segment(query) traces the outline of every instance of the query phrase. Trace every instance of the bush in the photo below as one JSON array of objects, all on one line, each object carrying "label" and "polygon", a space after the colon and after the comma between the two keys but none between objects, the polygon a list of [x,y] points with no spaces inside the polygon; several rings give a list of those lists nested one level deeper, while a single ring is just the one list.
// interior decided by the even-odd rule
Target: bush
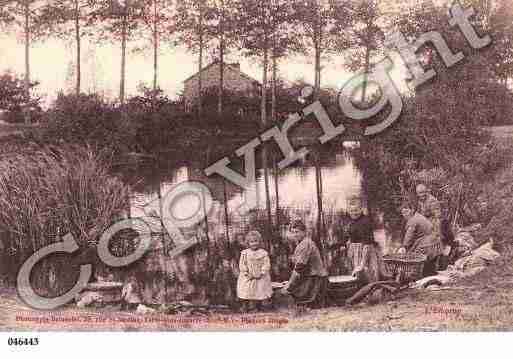
[{"label": "bush", "polygon": [[241,132],[249,132],[253,133],[258,131],[260,122],[260,99],[257,97],[251,97],[239,92],[224,89],[223,114],[220,118],[218,114],[218,91],[216,87],[211,87],[204,90],[202,101],[202,108],[203,114],[199,121],[198,125],[208,128],[215,131],[221,131],[224,133],[229,133],[233,131]]},{"label": "bush", "polygon": [[161,151],[166,151],[173,150],[178,154],[182,154],[184,150],[198,143],[207,132],[191,122],[191,118],[181,110],[181,105],[171,100],[160,90],[154,91],[143,87],[140,89],[142,94],[129,99],[126,106],[129,120],[134,132],[134,146],[138,151],[155,154]]},{"label": "bush", "polygon": [[511,199],[513,198],[513,170],[511,150],[509,150],[508,165],[497,173],[495,176],[481,186],[479,200],[477,204],[478,209],[482,212],[485,219],[483,222],[485,226],[479,234],[480,240],[484,241],[492,238],[502,247],[511,247],[513,244],[513,203]]},{"label": "bush", "polygon": [[129,151],[133,144],[134,130],[127,116],[123,116],[119,107],[113,104],[105,102],[99,95],[69,95],[59,94],[53,106],[47,113],[41,127],[44,141],[48,143],[62,143],[87,145],[97,150],[106,148],[111,149],[116,153],[124,153]]},{"label": "bush", "polygon": [[[40,98],[33,96],[27,98],[23,81],[10,72],[0,75],[0,112],[4,112],[2,119],[7,122],[12,123],[23,123],[26,119],[26,115],[33,122],[37,122],[41,119],[42,111],[40,104]],[[34,82],[29,84],[30,90],[39,84]]]}]

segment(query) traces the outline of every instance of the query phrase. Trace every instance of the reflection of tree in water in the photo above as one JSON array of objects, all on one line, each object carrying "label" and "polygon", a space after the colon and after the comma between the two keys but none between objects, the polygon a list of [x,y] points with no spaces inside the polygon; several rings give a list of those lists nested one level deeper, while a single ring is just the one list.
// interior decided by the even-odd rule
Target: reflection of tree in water
[{"label": "reflection of tree in water", "polygon": [[378,215],[383,214],[385,222],[390,224],[392,231],[401,227],[402,219],[397,209],[402,200],[401,196],[400,181],[400,167],[395,167],[400,161],[387,161],[388,155],[379,151],[382,149],[375,145],[369,146],[368,143],[360,148],[353,151],[354,163],[359,170],[362,176],[362,188],[372,217],[375,221]]},{"label": "reflection of tree in water", "polygon": [[[245,235],[251,230],[257,230],[263,235],[267,250],[271,249],[272,279],[279,282],[288,279],[290,272],[290,259],[293,249],[287,238],[288,225],[293,218],[301,218],[307,225],[312,236],[324,242],[327,240],[328,230],[345,205],[344,200],[348,186],[346,175],[354,176],[348,179],[358,185],[353,166],[351,154],[346,151],[336,151],[331,148],[325,151],[321,146],[316,158],[310,156],[283,170],[277,170],[273,162],[279,162],[284,156],[273,153],[270,157],[271,222],[269,220],[265,204],[245,214],[238,213],[235,207],[243,194],[242,189],[218,175],[207,177],[204,173],[204,159],[190,159],[187,163],[167,161],[155,171],[155,165],[150,163],[142,163],[130,170],[132,188],[143,197],[150,197],[153,202],[156,198],[155,190],[160,188],[163,196],[174,185],[185,180],[201,181],[209,186],[218,209],[209,213],[208,222],[208,239],[206,222],[182,231],[189,240],[198,241],[203,244],[192,248],[183,254],[184,258],[170,260],[163,256],[166,266],[152,265],[151,271],[167,273],[161,276],[154,276],[160,284],[148,285],[157,288],[167,285],[169,298],[200,298],[208,296],[215,302],[230,301],[234,294],[231,288],[238,275],[238,259],[242,250],[246,248]],[[318,227],[317,222],[318,215],[317,180],[321,180],[323,213],[323,226]],[[255,186],[260,193],[260,197],[264,199],[262,169],[257,167],[257,179]],[[243,162],[234,160],[233,169],[243,174]],[[206,255],[210,259],[206,262],[200,260]],[[227,219],[225,208],[226,202],[229,209]],[[327,260],[331,261],[332,254],[328,253]],[[149,292],[158,292],[155,288]],[[320,246],[326,245],[318,241]],[[346,171],[347,166],[352,167]]]}]

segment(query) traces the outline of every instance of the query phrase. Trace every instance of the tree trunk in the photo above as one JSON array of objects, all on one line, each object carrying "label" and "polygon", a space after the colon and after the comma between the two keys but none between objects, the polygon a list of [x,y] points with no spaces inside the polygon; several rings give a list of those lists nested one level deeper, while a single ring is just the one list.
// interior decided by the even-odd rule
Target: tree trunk
[{"label": "tree trunk", "polygon": [[266,110],[267,92],[267,82],[268,60],[268,54],[267,43],[266,46],[265,50],[264,48],[263,65],[263,70],[261,98],[261,124],[264,130],[267,125],[267,114]]},{"label": "tree trunk", "polygon": [[321,86],[321,53],[322,49],[321,40],[321,31],[320,27],[316,29],[315,42],[314,40],[315,46],[315,75],[314,96],[314,100],[318,100],[319,98]]},{"label": "tree trunk", "polygon": [[226,239],[227,241],[228,249],[230,249],[230,243],[229,228],[230,224],[229,219],[228,204],[228,200],[226,182],[224,178],[223,180],[223,194],[224,206],[225,226]]},{"label": "tree trunk", "polygon": [[[360,171],[361,175],[361,188],[360,193],[364,203],[361,203],[366,205],[367,211],[370,218],[374,218],[374,203],[371,195],[370,180],[369,174],[370,174],[369,162],[363,158],[363,165]],[[365,136],[361,136],[360,143],[360,148],[359,150],[361,154],[360,156],[364,156],[364,158],[368,158],[371,153],[372,149],[368,140]],[[406,193],[407,191],[403,189],[402,193]]]},{"label": "tree trunk", "polygon": [[316,185],[317,202],[318,206],[317,228],[319,245],[319,248],[324,261],[326,260],[325,245],[325,233],[324,224],[323,201],[323,188],[322,171],[320,165],[320,153],[318,152],[315,156],[316,158],[315,163]]},{"label": "tree trunk", "polygon": [[203,44],[201,39],[200,44],[199,56],[198,75],[198,118],[200,119],[202,115],[202,74],[203,76],[202,71],[203,65],[202,67],[203,57]]},{"label": "tree trunk", "polygon": [[280,211],[279,192],[279,181],[278,183],[279,175],[279,170],[278,168],[276,155],[275,154],[273,163],[275,188],[275,202],[276,222],[276,228],[279,232],[280,228]]},{"label": "tree trunk", "polygon": [[[275,35],[273,37],[272,66],[272,72],[271,95],[271,120],[274,126],[277,122],[277,110],[276,112],[277,102],[276,96],[277,78],[277,47]],[[277,159],[275,154],[272,157],[274,178],[275,184],[275,200],[276,230],[280,230],[279,207],[278,177]]]},{"label": "tree trunk", "polygon": [[220,67],[218,95],[218,110],[219,120],[221,120],[223,109],[224,84],[224,70],[225,66],[224,61],[224,40],[222,37],[220,40],[220,54],[219,59],[220,63]]},{"label": "tree trunk", "polygon": [[321,83],[321,69],[320,56],[321,58],[320,51],[320,47],[318,47],[316,51],[315,58],[315,100],[318,100],[320,95]]},{"label": "tree trunk", "polygon": [[321,83],[321,55],[322,43],[321,45],[322,38],[321,33],[322,35],[322,25],[319,20],[321,16],[320,11],[320,5],[317,1],[316,6],[316,15],[317,21],[315,25],[314,37],[315,57],[315,74],[314,97],[314,101],[319,99]]},{"label": "tree trunk", "polygon": [[153,85],[154,97],[156,92],[158,88],[158,50],[159,46],[158,25],[158,7],[157,5],[158,1],[154,0],[154,21],[153,38],[154,54],[153,52],[154,59],[153,68],[154,72],[153,81]]},{"label": "tree trunk", "polygon": [[[210,248],[211,250],[211,245],[209,232],[209,228],[208,213],[206,207],[206,197],[204,192],[202,192],[202,202],[203,212],[205,223],[205,230],[206,246],[207,258],[210,258],[211,253]],[[208,263],[207,277],[209,281],[212,280],[213,276],[213,272],[214,268],[211,262]],[[207,297],[210,295],[209,290],[210,286],[207,286]]]},{"label": "tree trunk", "polygon": [[220,73],[218,93],[218,109],[219,121],[221,118],[223,111],[224,84],[224,52],[225,48],[224,29],[224,15],[225,17],[224,1],[221,1],[221,5],[222,9],[221,17],[219,25],[219,49]]},{"label": "tree trunk", "polygon": [[[268,221],[268,245],[269,253],[271,256],[272,250],[272,239],[271,241],[272,231],[271,232],[272,224],[271,204],[270,200],[269,179],[267,157],[267,150],[266,146],[263,146],[262,153],[262,163],[264,171],[264,181],[266,201],[266,206]],[[261,101],[261,121],[262,127],[264,130],[267,126],[267,113],[266,109],[267,97],[267,82],[268,60],[268,40],[266,35],[265,44],[263,64],[262,98]]]},{"label": "tree trunk", "polygon": [[27,124],[31,122],[30,110],[29,106],[30,94],[30,40],[30,13],[29,0],[25,0],[24,8],[25,22],[24,26],[25,40],[25,71],[24,88],[26,104],[26,108],[24,109],[25,115],[25,121]]},{"label": "tree trunk", "polygon": [[125,89],[126,67],[126,53],[127,31],[127,17],[126,12],[127,10],[125,6],[125,13],[123,17],[122,28],[121,51],[121,65],[120,84],[120,88],[119,99],[122,106],[125,102]]},{"label": "tree trunk", "polygon": [[75,30],[76,52],[76,96],[80,95],[81,91],[81,46],[80,23],[80,17],[79,0],[75,0]]},{"label": "tree trunk", "polygon": [[276,124],[277,119],[276,116],[276,112],[277,101],[276,97],[277,67],[277,60],[276,56],[275,49],[273,50],[272,67],[272,77],[271,98],[271,120],[273,124]]},{"label": "tree trunk", "polygon": [[367,44],[366,49],[365,60],[364,75],[364,79],[362,89],[362,96],[361,100],[362,104],[365,103],[366,98],[367,86],[367,82],[368,74],[370,70],[370,55],[371,51],[370,46],[371,45]]},{"label": "tree trunk", "polygon": [[204,35],[203,32],[203,12],[201,7],[200,11],[199,26],[199,48],[198,71],[198,105],[197,114],[199,120],[202,116],[202,93],[203,91],[202,86],[203,54],[204,41],[203,37]]}]

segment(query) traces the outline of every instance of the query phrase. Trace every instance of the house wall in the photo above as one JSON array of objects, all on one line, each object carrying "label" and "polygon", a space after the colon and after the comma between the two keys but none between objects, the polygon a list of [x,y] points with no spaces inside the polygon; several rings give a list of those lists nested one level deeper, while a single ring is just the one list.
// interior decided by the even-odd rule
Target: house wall
[{"label": "house wall", "polygon": [[[243,92],[251,96],[253,96],[258,93],[258,88],[254,81],[243,76],[240,71],[240,68],[233,65],[225,65],[224,70],[224,88],[233,91]],[[210,87],[217,87],[219,82],[220,64],[216,63],[203,71],[202,80],[202,88],[204,90]],[[198,86],[199,76],[197,75],[184,83],[184,98],[187,107],[190,107],[198,96]]]}]

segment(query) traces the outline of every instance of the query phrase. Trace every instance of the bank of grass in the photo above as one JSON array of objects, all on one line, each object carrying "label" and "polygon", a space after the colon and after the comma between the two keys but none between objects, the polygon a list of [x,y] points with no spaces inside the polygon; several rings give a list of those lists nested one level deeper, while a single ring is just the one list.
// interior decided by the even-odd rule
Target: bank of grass
[{"label": "bank of grass", "polygon": [[[502,256],[482,272],[471,278],[463,279],[441,291],[415,290],[407,290],[391,301],[373,306],[361,305],[350,307],[335,307],[314,311],[300,318],[293,318],[288,311],[276,313],[266,313],[261,316],[287,318],[288,324],[279,330],[368,331],[466,331],[511,330],[513,326],[513,312],[510,304],[513,300],[513,209],[511,205],[513,197],[513,167],[510,147],[504,147],[502,154],[505,161],[501,167],[488,177],[483,177],[477,184],[481,194],[489,203],[489,219],[478,234],[480,241],[495,239]],[[61,326],[56,324],[44,325],[16,321],[16,314],[22,312],[30,314],[31,310],[15,299],[13,292],[0,296],[0,315],[6,328],[16,330],[62,330]],[[86,330],[181,330],[165,324],[147,325],[138,326],[114,324],[102,325],[90,325]],[[113,307],[86,314],[100,317],[119,315],[134,318],[143,316],[133,313],[122,313]],[[261,329],[274,330],[278,328],[246,325],[242,327],[231,327],[228,329],[250,330]],[[204,328],[182,328],[183,330],[206,329],[227,329],[221,325],[214,324]],[[63,316],[77,311],[75,307],[62,308]],[[85,330],[80,324],[69,324],[68,330]],[[284,221],[294,215],[285,209]],[[265,217],[263,211],[258,217],[265,223]]]},{"label": "bank of grass", "polygon": [[[13,152],[2,153],[0,159],[0,234],[3,249],[2,274],[12,283],[21,263],[36,251],[59,240],[61,236],[71,233],[81,248],[94,243],[102,232],[126,209],[127,190],[123,184],[109,173],[109,161],[86,148],[73,146],[59,149],[51,148],[37,150],[19,149]],[[62,284],[57,278],[46,275],[41,278],[50,278],[48,283],[38,283],[45,291],[50,290],[49,286],[57,290]],[[70,273],[69,261],[52,261],[54,267],[45,269],[53,270],[53,275],[58,277],[63,268],[55,268],[56,262],[68,267],[63,272]]]},{"label": "bank of grass", "polygon": [[[333,307],[312,311],[301,317],[294,317],[292,310],[287,309],[251,315],[252,319],[261,319],[269,318],[282,320],[285,324],[279,327],[270,324],[252,324],[248,322],[241,324],[242,318],[250,318],[247,314],[229,314],[230,321],[228,325],[214,319],[218,314],[209,317],[189,315],[183,315],[176,317],[161,314],[149,315],[120,311],[119,306],[114,306],[97,309],[86,309],[67,306],[51,314],[56,317],[66,318],[84,316],[102,319],[89,322],[40,322],[18,320],[17,316],[29,318],[48,317],[45,313],[29,308],[18,299],[13,291],[0,292],[0,330],[29,331],[147,331],[236,330],[245,331],[264,330],[305,331],[496,331],[511,331],[513,327],[513,311],[510,304],[513,300],[513,255],[509,250],[496,262],[474,277],[462,280],[441,291],[417,290],[406,290],[391,301],[372,306],[364,304],[348,307]],[[211,324],[201,325],[173,324],[173,318],[190,319],[196,318],[207,324],[212,317]],[[147,320],[155,317],[155,321]]]},{"label": "bank of grass", "polygon": [[486,214],[489,219],[482,230],[477,234],[483,242],[492,238],[502,250],[508,250],[513,247],[513,146],[510,144],[504,147],[503,157],[504,165],[490,180],[484,179],[481,186],[482,197],[486,203],[482,204],[488,209]]},{"label": "bank of grass", "polygon": [[500,143],[500,164],[493,173],[476,180],[474,184],[478,189],[479,195],[485,202],[483,228],[475,234],[477,242],[482,243],[493,239],[495,249],[501,253],[501,257],[475,276],[461,279],[439,291],[408,289],[390,301],[371,306],[366,304],[348,307],[332,308],[314,311],[303,317],[291,321],[284,329],[294,331],[315,330],[328,331],[513,331],[513,311],[511,307],[513,300],[513,147],[510,143]]},{"label": "bank of grass", "polygon": [[306,316],[292,321],[285,329],[290,330],[355,331],[511,331],[513,327],[513,311],[510,306],[513,299],[513,256],[511,250],[502,252],[502,257],[483,271],[473,277],[461,280],[439,291],[421,290],[406,290],[391,301],[372,306],[364,304],[350,307],[332,308],[313,312]]}]

